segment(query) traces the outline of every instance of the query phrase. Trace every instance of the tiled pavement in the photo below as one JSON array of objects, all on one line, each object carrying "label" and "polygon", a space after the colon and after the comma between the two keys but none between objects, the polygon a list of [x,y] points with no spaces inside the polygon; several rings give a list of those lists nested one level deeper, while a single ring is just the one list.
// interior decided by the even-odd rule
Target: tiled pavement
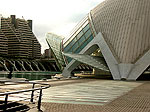
[{"label": "tiled pavement", "polygon": [[46,109],[46,112],[150,112],[150,82],[141,82],[135,81],[132,82],[122,81],[102,80],[86,79],[88,80],[79,80],[67,82],[67,81],[62,82],[58,83],[51,83],[52,87],[47,90],[44,91],[42,106]]}]

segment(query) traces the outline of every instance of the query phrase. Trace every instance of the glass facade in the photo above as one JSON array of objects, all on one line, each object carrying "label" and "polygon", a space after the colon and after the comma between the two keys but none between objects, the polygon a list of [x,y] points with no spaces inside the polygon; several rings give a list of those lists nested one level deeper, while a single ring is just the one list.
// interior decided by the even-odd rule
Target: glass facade
[{"label": "glass facade", "polygon": [[[78,61],[91,66],[95,68],[97,68],[104,71],[109,71],[107,66],[102,56],[96,56],[100,53],[95,52],[100,50],[93,51],[92,56],[88,55],[79,54],[80,52],[81,51],[86,47],[88,43],[92,41],[96,34],[93,27],[91,22],[89,16],[87,16],[76,26],[71,34],[71,35],[67,41],[63,44],[62,43],[62,39],[58,38],[59,37],[51,34],[47,34],[47,40],[57,59],[61,66],[62,65],[67,64],[71,62],[72,59],[78,60]],[[62,54],[62,51],[65,56],[63,58]],[[62,44],[63,46],[63,48],[62,49]],[[96,53],[96,55],[93,54]]]},{"label": "glass facade", "polygon": [[82,54],[75,54],[65,53],[65,55],[71,57],[76,60],[83,63],[91,66],[95,68],[97,68],[101,70],[106,71],[108,72],[109,70],[105,61],[103,57],[95,56],[86,55]]},{"label": "glass facade", "polygon": [[[91,27],[89,26],[91,26],[89,20],[88,15],[87,17],[83,19],[84,20],[80,22],[76,29],[77,30],[73,32],[75,33],[72,33],[71,37],[64,43],[64,52],[67,53],[79,53],[90,41],[94,38],[94,34]],[[68,57],[66,57],[68,62],[69,63],[72,59]]]},{"label": "glass facade", "polygon": [[52,50],[54,54],[58,67],[59,65],[60,70],[62,70],[64,65],[65,65],[64,59],[62,53],[62,44],[63,38],[60,36],[50,33],[46,34],[46,40],[49,46]]}]

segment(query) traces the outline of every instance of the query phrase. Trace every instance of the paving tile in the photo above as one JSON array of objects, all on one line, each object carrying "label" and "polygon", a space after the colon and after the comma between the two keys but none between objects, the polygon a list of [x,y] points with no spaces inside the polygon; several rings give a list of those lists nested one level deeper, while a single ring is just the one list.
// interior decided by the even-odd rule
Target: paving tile
[{"label": "paving tile", "polygon": [[[115,88],[115,95],[116,95],[122,93],[124,94],[118,96],[118,97],[115,96],[115,98],[104,105],[98,105],[90,104],[92,105],[84,104],[64,103],[58,103],[50,102],[52,103],[47,102],[43,102],[42,104],[46,110],[46,112],[150,112],[150,91],[150,82],[145,82],[147,81],[140,83],[142,82],[129,82],[131,83],[125,82],[121,82],[113,84],[115,83],[109,82],[111,83],[111,87],[118,88],[119,90],[118,94]],[[104,80],[107,89],[110,88]],[[118,87],[114,87],[114,85],[116,84],[120,84],[119,85]],[[110,94],[114,93],[113,89],[112,92],[110,89]],[[125,91],[121,90],[124,88],[125,88]],[[95,97],[89,97],[94,99],[94,98]],[[100,96],[96,96],[95,98],[96,98]],[[105,88],[104,90],[106,91]],[[122,91],[124,92],[119,92]],[[92,83],[94,83],[93,81]],[[94,94],[93,96],[95,96]]]},{"label": "paving tile", "polygon": [[52,87],[44,91],[43,100],[43,102],[63,103],[80,104],[97,105],[103,105],[111,101],[119,96],[124,94],[134,88],[138,86],[143,83],[129,82],[128,82],[105,80],[98,80],[94,81],[79,83],[64,85],[62,86]]}]

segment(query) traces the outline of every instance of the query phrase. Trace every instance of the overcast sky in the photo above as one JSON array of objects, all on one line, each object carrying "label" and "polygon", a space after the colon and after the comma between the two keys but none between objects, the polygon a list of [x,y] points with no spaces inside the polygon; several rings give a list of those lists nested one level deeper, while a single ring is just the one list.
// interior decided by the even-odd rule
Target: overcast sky
[{"label": "overcast sky", "polygon": [[101,2],[105,0],[3,0],[2,2],[1,0],[0,13],[3,17],[7,17],[11,15],[16,15],[17,18],[22,18],[22,15],[25,20],[32,19],[33,21],[33,31],[40,43],[42,47],[42,54],[44,50],[44,49],[48,48],[48,46],[45,40],[45,34],[49,32],[64,36],[65,37],[67,37],[72,29],[73,29],[80,20],[89,13],[89,11]]}]

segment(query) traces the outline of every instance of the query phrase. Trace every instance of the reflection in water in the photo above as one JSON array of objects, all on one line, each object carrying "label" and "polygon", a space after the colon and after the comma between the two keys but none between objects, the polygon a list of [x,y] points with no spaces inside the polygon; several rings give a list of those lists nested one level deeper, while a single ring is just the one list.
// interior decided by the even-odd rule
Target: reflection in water
[{"label": "reflection in water", "polygon": [[[29,80],[36,80],[47,79],[51,79],[51,75],[52,76],[56,74],[58,73],[56,72],[15,72],[14,74],[13,72],[13,77],[18,78],[25,78]],[[9,75],[7,74],[0,74],[0,77],[5,77],[5,78]]]}]

